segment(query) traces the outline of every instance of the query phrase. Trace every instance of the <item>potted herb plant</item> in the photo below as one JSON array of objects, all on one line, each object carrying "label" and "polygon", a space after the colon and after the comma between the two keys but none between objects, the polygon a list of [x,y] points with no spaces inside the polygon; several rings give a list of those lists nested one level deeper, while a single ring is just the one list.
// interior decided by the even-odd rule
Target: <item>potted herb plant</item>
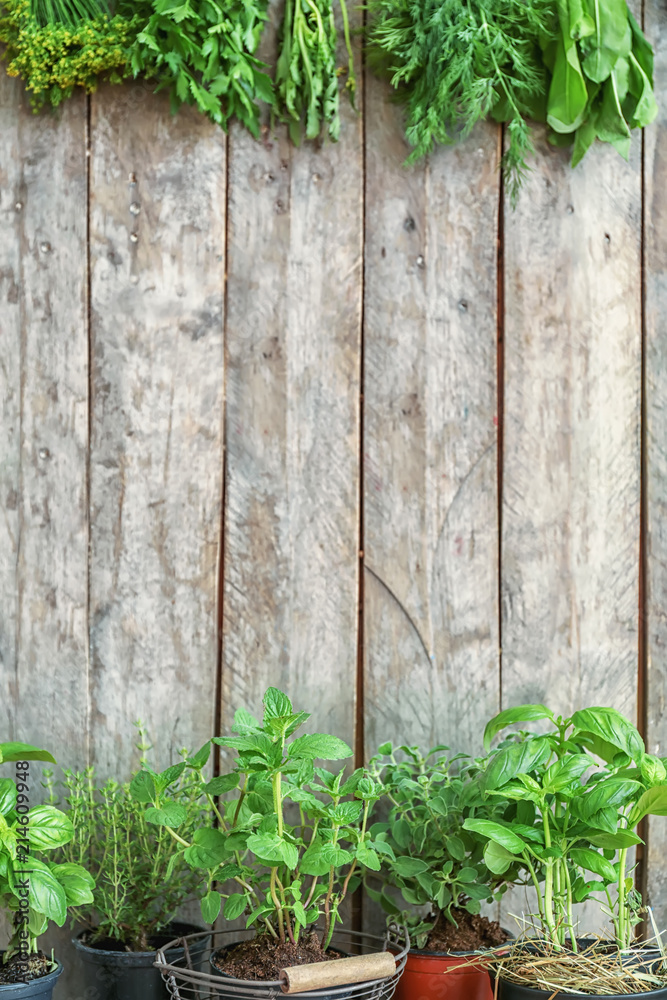
[{"label": "potted herb plant", "polygon": [[62,927],[69,907],[88,902],[92,899],[93,877],[80,865],[68,863],[59,864],[51,860],[52,852],[72,839],[74,829],[68,817],[51,805],[40,805],[30,808],[30,793],[32,785],[31,761],[54,762],[54,758],[46,751],[22,742],[0,742],[0,763],[15,765],[14,778],[0,778],[0,900],[2,908],[12,925],[12,934],[0,966],[0,997],[5,1000],[50,1000],[55,984],[63,969],[63,964],[39,951],[37,938],[46,930],[50,919]]},{"label": "potted herb plant", "polygon": [[384,857],[381,892],[367,887],[369,894],[394,918],[401,912],[395,895],[420,912],[402,915],[408,925],[413,948],[397,990],[399,1000],[440,997],[444,988],[452,999],[459,996],[465,1000],[487,1000],[490,995],[489,979],[483,967],[470,964],[463,955],[507,941],[508,935],[498,924],[480,915],[481,902],[497,900],[505,889],[506,875],[493,872],[484,861],[485,838],[464,828],[465,818],[501,816],[506,802],[484,799],[473,762],[462,753],[450,757],[446,746],[437,746],[424,755],[417,746],[403,746],[395,753],[391,743],[384,743],[371,761],[372,776],[380,785],[388,807],[387,819],[371,826],[371,833]]},{"label": "potted herb plant", "polygon": [[[147,800],[143,790],[147,772],[142,769],[126,784],[115,780],[97,781],[93,767],[81,772],[64,771],[64,777],[57,785],[47,776],[53,802],[63,795],[67,816],[75,832],[71,840],[58,851],[62,861],[82,865],[95,876],[96,886],[93,895],[72,910],[73,921],[85,926],[73,943],[83,964],[85,984],[102,1000],[157,1000],[166,996],[165,986],[153,966],[155,949],[178,936],[201,930],[196,926],[175,920],[180,906],[200,895],[200,880],[184,861],[178,845],[152,813],[141,804]],[[200,777],[188,768],[185,751],[184,760],[167,769],[162,780],[169,783],[173,812],[187,836],[209,820],[211,808],[201,789]],[[138,724],[142,754],[149,749],[142,725]],[[203,941],[198,948],[202,954],[208,942]]]},{"label": "potted herb plant", "polygon": [[[149,790],[154,821],[162,823],[180,846],[180,854],[201,879],[206,889],[201,901],[203,920],[213,922],[221,912],[229,922],[245,916],[246,927],[256,929],[255,938],[216,950],[210,960],[217,973],[275,988],[281,968],[337,958],[329,949],[335,926],[341,919],[341,906],[366,869],[379,870],[382,845],[373,840],[368,825],[369,812],[380,791],[369,773],[361,767],[347,777],[344,770],[333,772],[314,765],[317,760],[343,760],[353,756],[350,747],[338,737],[323,734],[295,735],[309,717],[306,712],[295,712],[287,695],[270,687],[263,698],[264,712],[262,723],[243,709],[237,711],[230,737],[214,737],[213,742],[237,755],[232,770],[204,784],[205,793],[222,797],[215,810],[218,825],[206,824],[188,833],[177,814],[168,774],[146,773],[144,789]],[[199,765],[193,760],[187,765],[196,770]]]},{"label": "potted herb plant", "polygon": [[[517,810],[496,818],[467,817],[463,828],[486,838],[484,858],[489,869],[501,877],[519,865],[537,896],[536,931],[527,942],[519,939],[494,966],[503,998],[548,997],[557,989],[560,996],[661,993],[667,996],[667,972],[661,960],[647,969],[634,936],[642,902],[634,888],[628,859],[630,850],[642,842],[636,828],[646,814],[667,815],[667,783],[664,761],[647,753],[637,728],[615,709],[602,707],[583,709],[564,719],[542,705],[526,705],[503,711],[489,722],[483,735],[487,752],[495,735],[511,725],[539,721],[546,732],[523,731],[510,735],[482,761],[482,787],[488,799],[515,800]],[[590,898],[601,899],[614,929],[611,945],[590,947],[577,941],[576,906]]]}]

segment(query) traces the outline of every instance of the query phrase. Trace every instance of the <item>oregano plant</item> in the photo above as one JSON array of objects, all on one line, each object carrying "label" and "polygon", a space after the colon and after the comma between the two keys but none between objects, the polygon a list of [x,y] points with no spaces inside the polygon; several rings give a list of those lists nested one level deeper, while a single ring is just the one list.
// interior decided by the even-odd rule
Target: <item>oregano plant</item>
[{"label": "oregano plant", "polygon": [[[409,906],[422,908],[420,912],[402,913],[410,929],[410,936],[418,948],[424,948],[431,930],[443,919],[456,926],[461,913],[480,914],[481,902],[497,900],[505,889],[506,877],[489,868],[484,859],[485,838],[464,828],[465,818],[482,817],[489,819],[503,816],[506,801],[484,799],[474,763],[464,754],[450,754],[448,746],[439,745],[424,754],[418,746],[402,746],[394,751],[391,743],[384,743],[370,762],[372,776],[381,786],[383,794],[378,810],[386,800],[389,806],[386,818],[371,826],[372,835],[385,856],[381,879],[383,886],[380,893],[367,884],[367,890],[391,917],[400,914],[395,889]],[[422,916],[425,905],[429,907],[429,914]]]},{"label": "oregano plant", "polygon": [[[322,947],[328,947],[345,898],[359,883],[364,869],[380,869],[379,853],[368,826],[369,810],[380,793],[377,784],[363,767],[347,775],[344,768],[334,771],[316,766],[316,761],[336,761],[351,758],[352,750],[342,739],[324,734],[295,735],[309,717],[308,712],[294,711],[288,696],[271,687],[264,693],[262,722],[243,709],[236,712],[231,736],[214,737],[211,742],[236,753],[233,769],[202,784],[202,789],[213,810],[218,824],[200,826],[189,839],[182,834],[183,812],[170,793],[175,776],[168,770],[159,775],[146,768],[135,781],[134,795],[148,804],[146,820],[164,827],[181,846],[179,854],[201,877],[206,889],[200,904],[205,922],[213,922],[221,911],[230,921],[244,915],[247,927],[255,926],[276,940],[297,942],[304,929],[319,921],[323,924]],[[199,773],[210,752],[210,742],[184,764]]]}]

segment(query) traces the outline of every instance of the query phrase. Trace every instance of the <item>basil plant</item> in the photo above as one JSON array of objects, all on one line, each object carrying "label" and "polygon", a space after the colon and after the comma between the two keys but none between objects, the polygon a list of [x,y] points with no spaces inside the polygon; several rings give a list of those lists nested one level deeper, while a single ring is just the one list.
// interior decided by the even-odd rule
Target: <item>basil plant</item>
[{"label": "basil plant", "polygon": [[424,755],[417,746],[402,746],[395,751],[390,743],[384,743],[370,763],[374,779],[381,785],[383,796],[378,808],[386,803],[389,807],[386,820],[377,822],[370,829],[386,856],[382,875],[383,889],[378,893],[369,884],[366,889],[391,917],[401,912],[390,890],[396,890],[409,906],[430,907],[427,919],[406,912],[401,915],[410,928],[410,935],[418,949],[425,946],[431,930],[443,919],[456,925],[461,913],[479,914],[482,902],[494,902],[506,889],[506,873],[498,873],[487,865],[484,854],[486,837],[464,827],[466,818],[505,819],[507,800],[484,798],[475,764],[464,754],[449,755],[447,746],[437,746]]},{"label": "basil plant", "polygon": [[[231,736],[213,738],[193,757],[158,774],[146,768],[133,781],[134,798],[147,803],[146,821],[164,826],[181,845],[178,855],[199,874],[207,889],[201,901],[202,917],[211,924],[221,911],[229,921],[245,915],[247,928],[253,926],[277,940],[297,942],[305,928],[319,921],[323,924],[322,945],[328,947],[344,899],[359,883],[364,869],[380,870],[379,848],[368,829],[369,810],[379,793],[376,784],[362,767],[348,776],[343,769],[334,772],[314,765],[316,760],[343,760],[353,756],[350,747],[339,738],[323,734],[294,736],[310,716],[304,712],[295,712],[287,696],[273,687],[265,691],[262,722],[243,709],[236,712]],[[185,767],[200,773],[208,758],[212,742],[237,754],[232,770],[201,784],[218,823],[199,826],[189,838],[183,835],[185,812],[170,791]]]},{"label": "basil plant", "polygon": [[71,821],[58,809],[50,805],[30,807],[31,761],[55,762],[51,754],[29,744],[18,742],[0,742],[0,763],[14,763],[14,778],[0,777],[0,904],[10,919],[14,931],[3,957],[5,963],[15,955],[24,960],[37,951],[37,939],[46,929],[50,920],[63,927],[70,906],[91,902],[94,880],[84,868],[77,864],[59,864],[49,860],[49,854],[72,839],[74,831]]},{"label": "basil plant", "polygon": [[[512,821],[472,817],[465,819],[464,828],[485,838],[484,859],[489,868],[500,876],[519,865],[527,882],[536,887],[541,933],[558,949],[569,939],[573,950],[577,950],[574,906],[591,898],[601,899],[611,918],[618,948],[624,950],[631,948],[642,905],[629,869],[629,851],[642,841],[636,829],[646,815],[667,815],[667,779],[664,761],[647,753],[640,732],[620,712],[608,707],[586,708],[565,719],[539,703],[508,709],[495,716],[486,726],[484,740],[487,757],[482,760],[482,789],[487,799],[515,800],[516,811]],[[547,732],[518,731],[505,738],[497,748],[488,752],[494,737],[509,725],[537,721],[548,723]]]}]

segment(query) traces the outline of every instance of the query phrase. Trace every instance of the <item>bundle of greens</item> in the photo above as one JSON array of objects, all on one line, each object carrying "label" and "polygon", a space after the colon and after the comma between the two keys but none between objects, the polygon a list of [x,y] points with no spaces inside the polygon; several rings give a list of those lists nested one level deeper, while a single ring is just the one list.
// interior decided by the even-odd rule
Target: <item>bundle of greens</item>
[{"label": "bundle of greens", "polygon": [[407,162],[413,162],[431,151],[436,143],[448,144],[466,137],[479,120],[488,116],[507,125],[507,144],[502,163],[513,205],[527,169],[526,158],[533,150],[528,119],[549,123],[549,140],[556,145],[574,145],[572,164],[576,166],[596,138],[612,144],[626,159],[629,153],[631,129],[649,124],[658,112],[652,84],[653,52],[624,0],[369,0],[370,20],[368,32],[370,64],[389,77],[406,111],[406,136],[413,148]]},{"label": "bundle of greens", "polygon": [[57,106],[73,94],[75,88],[81,87],[87,92],[95,91],[101,79],[117,84],[130,75],[130,53],[142,20],[130,13],[110,17],[102,0],[52,0],[35,0],[32,10],[29,0],[4,0],[0,5],[0,42],[5,44],[8,76],[22,78],[29,92],[32,106],[36,112],[46,103]]},{"label": "bundle of greens", "polygon": [[[325,127],[330,138],[335,141],[340,135],[339,71],[336,65],[336,53],[337,37],[332,0],[287,0],[281,30],[280,51],[276,69],[276,85],[278,106],[281,117],[289,123],[292,140],[298,145],[304,125],[306,139],[316,139]],[[345,0],[340,0],[348,58],[347,79],[346,86],[353,104],[355,88],[354,64],[350,38],[349,22]]]},{"label": "bundle of greens", "polygon": [[237,117],[256,138],[259,134],[260,101],[273,102],[272,81],[264,71],[266,67],[255,55],[267,15],[268,0],[228,0],[223,4],[213,0],[152,0],[148,19],[138,37],[132,53],[132,68],[135,76],[141,73],[158,81],[158,90],[169,89],[173,112],[185,103],[193,105],[226,130],[231,117]]},{"label": "bundle of greens", "polygon": [[109,7],[105,0],[32,0],[30,9],[31,15],[40,27],[59,23],[74,27],[83,20],[92,20],[110,13]]},{"label": "bundle of greens", "polygon": [[629,154],[631,129],[648,125],[658,113],[653,90],[653,52],[624,0],[557,0],[559,31],[556,39],[543,43],[544,60],[551,74],[547,105],[547,121],[552,130],[551,141],[555,144],[574,144],[572,163],[574,167],[580,161],[596,138],[611,143],[626,160]]},{"label": "bundle of greens", "polygon": [[533,149],[527,118],[543,118],[548,79],[537,38],[551,41],[555,36],[552,0],[374,0],[369,0],[370,21],[368,38],[370,61],[378,70],[388,74],[400,100],[406,107],[406,137],[414,148],[407,162],[413,162],[431,151],[436,143],[448,144],[466,137],[478,121],[490,115],[508,123],[508,146],[503,162],[511,196],[515,198],[526,168],[526,157]]}]

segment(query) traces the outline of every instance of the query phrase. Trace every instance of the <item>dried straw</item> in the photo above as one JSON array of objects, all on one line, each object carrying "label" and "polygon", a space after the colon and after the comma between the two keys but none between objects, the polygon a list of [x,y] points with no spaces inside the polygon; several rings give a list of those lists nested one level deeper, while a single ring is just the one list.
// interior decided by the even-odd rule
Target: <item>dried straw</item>
[{"label": "dried straw", "polygon": [[556,950],[552,943],[535,937],[520,937],[509,945],[486,954],[486,963],[492,975],[496,977],[496,991],[500,979],[530,988],[543,990],[553,996],[565,993],[584,996],[612,996],[642,993],[667,986],[667,966],[656,945],[657,954],[643,958],[641,953],[620,953],[612,940],[597,937],[575,954],[569,948]]}]

